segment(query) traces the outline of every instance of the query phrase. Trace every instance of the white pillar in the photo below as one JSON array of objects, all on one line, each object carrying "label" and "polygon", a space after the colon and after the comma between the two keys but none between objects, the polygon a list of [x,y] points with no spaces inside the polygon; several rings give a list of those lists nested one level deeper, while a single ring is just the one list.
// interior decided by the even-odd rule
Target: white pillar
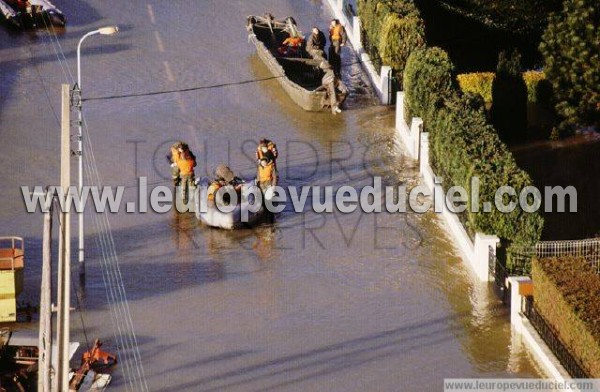
[{"label": "white pillar", "polygon": [[420,152],[421,136],[423,128],[423,120],[417,117],[412,119],[410,130],[411,148],[414,159],[420,160]]},{"label": "white pillar", "polygon": [[423,132],[421,135],[421,144],[419,162],[420,173],[422,174],[426,171],[429,166],[429,136],[428,132]]},{"label": "white pillar", "polygon": [[476,233],[474,242],[473,263],[475,267],[477,275],[481,281],[490,281],[489,261],[490,257],[490,247],[494,257],[496,253],[496,246],[500,241],[498,237],[494,235],[488,235],[481,233]]},{"label": "white pillar", "polygon": [[523,329],[523,320],[521,314],[521,310],[522,302],[524,297],[520,293],[520,285],[524,283],[531,284],[532,282],[529,277],[509,277],[508,280],[511,292],[511,324],[515,330],[517,332],[521,333]]},{"label": "white pillar", "polygon": [[380,79],[381,83],[380,87],[382,104],[386,105],[390,105],[390,86],[391,66],[382,65],[380,73]]},{"label": "white pillar", "polygon": [[361,35],[361,24],[360,19],[358,16],[354,16],[352,21],[353,27],[352,25],[353,31],[352,43],[354,47],[354,48],[357,52],[362,48]]},{"label": "white pillar", "polygon": [[396,106],[396,110],[395,127],[397,131],[401,129],[401,127],[406,125],[406,122],[404,116],[404,93],[403,91],[399,91],[398,93],[397,91]]}]

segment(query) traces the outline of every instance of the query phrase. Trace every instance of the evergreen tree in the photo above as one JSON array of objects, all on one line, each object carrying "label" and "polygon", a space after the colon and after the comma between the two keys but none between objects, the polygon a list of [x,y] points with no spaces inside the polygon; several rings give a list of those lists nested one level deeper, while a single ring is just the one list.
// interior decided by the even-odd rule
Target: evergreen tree
[{"label": "evergreen tree", "polygon": [[551,16],[548,26],[543,35],[540,50],[544,58],[545,66],[544,70],[548,79],[552,83],[557,112],[563,119],[561,130],[571,130],[578,126],[595,126],[598,131],[600,126],[600,8],[597,0],[566,0],[563,5],[563,10]]},{"label": "evergreen tree", "polygon": [[500,52],[496,76],[492,85],[492,106],[491,115],[493,124],[502,139],[507,143],[513,143],[519,140],[525,133],[527,129],[527,87],[522,77],[521,62],[521,57],[517,50],[514,50],[510,57],[504,52]]}]

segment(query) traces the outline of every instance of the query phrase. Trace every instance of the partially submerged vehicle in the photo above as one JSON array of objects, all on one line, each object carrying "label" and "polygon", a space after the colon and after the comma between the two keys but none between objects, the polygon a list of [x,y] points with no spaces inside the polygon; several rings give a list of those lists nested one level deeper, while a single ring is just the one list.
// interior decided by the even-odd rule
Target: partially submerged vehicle
[{"label": "partially submerged vehicle", "polygon": [[14,27],[28,29],[38,27],[59,26],[61,27],[66,25],[66,19],[62,12],[48,0],[0,0],[0,13],[8,23]]},{"label": "partially submerged vehicle", "polygon": [[291,17],[281,20],[276,20],[270,14],[264,17],[256,16],[249,16],[247,20],[247,28],[249,32],[249,39],[256,47],[258,55],[294,102],[307,111],[318,111],[329,110],[329,103],[326,92],[320,89],[324,72],[320,65],[324,58],[314,58],[301,46],[295,56],[289,56],[282,54],[279,50],[286,38],[302,34],[297,28],[295,20]]}]

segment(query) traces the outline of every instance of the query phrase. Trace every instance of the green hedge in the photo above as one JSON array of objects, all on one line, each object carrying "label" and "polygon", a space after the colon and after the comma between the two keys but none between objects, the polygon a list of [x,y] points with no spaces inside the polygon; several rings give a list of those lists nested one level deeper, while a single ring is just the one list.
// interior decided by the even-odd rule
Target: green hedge
[{"label": "green hedge", "polygon": [[401,84],[406,61],[412,51],[425,46],[425,29],[423,20],[413,2],[409,0],[381,1],[383,0],[357,0],[357,7],[358,15],[361,19],[361,26],[368,43],[365,47],[376,64],[380,58],[383,65],[390,65]]},{"label": "green hedge", "polygon": [[600,378],[600,300],[600,277],[584,259],[567,257],[563,258],[534,259],[532,267],[532,277],[534,284],[534,293],[535,305],[539,312],[552,327],[572,354],[592,378]]},{"label": "green hedge", "polygon": [[[475,72],[457,75],[457,82],[462,92],[469,93],[474,93],[482,96],[486,103],[492,103],[492,84],[496,74],[492,72]],[[552,89],[545,77],[544,71],[525,71],[522,75],[527,87],[528,103],[539,103],[544,104],[550,101],[552,94]]]},{"label": "green hedge", "polygon": [[[463,94],[453,87],[451,71],[453,67],[446,53],[437,47],[414,52],[409,59],[404,83],[405,97],[409,115],[422,117],[426,128],[429,133],[430,149],[430,163],[434,171],[443,178],[445,190],[454,185],[461,186],[470,192],[472,176],[480,179],[480,209],[484,202],[490,202],[494,205],[495,193],[500,186],[512,186],[519,193],[524,187],[533,184],[529,175],[518,167],[512,155],[495,130],[487,121],[483,100],[478,96]],[[461,218],[471,236],[476,232],[495,234],[513,246],[532,245],[540,239],[543,224],[543,219],[539,213],[527,213],[518,208],[510,213],[502,213],[495,208],[490,212],[472,212],[471,204]],[[511,201],[518,201],[515,196]]]},{"label": "green hedge", "polygon": [[429,110],[437,110],[437,107],[454,91],[453,86],[452,72],[454,67],[448,55],[444,50],[434,47],[435,48],[417,49],[412,53],[407,62],[405,70],[403,83],[405,91],[411,91],[405,95],[405,118],[409,119],[413,117],[430,118],[431,116],[426,113]]}]

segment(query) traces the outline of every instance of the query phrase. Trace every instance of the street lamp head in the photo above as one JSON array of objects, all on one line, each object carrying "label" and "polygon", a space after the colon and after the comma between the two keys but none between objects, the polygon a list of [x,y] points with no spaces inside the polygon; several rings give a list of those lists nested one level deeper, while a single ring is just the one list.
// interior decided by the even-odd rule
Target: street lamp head
[{"label": "street lamp head", "polygon": [[103,27],[99,29],[98,30],[99,33],[103,35],[112,35],[118,32],[119,31],[118,26],[106,26],[108,27]]}]

